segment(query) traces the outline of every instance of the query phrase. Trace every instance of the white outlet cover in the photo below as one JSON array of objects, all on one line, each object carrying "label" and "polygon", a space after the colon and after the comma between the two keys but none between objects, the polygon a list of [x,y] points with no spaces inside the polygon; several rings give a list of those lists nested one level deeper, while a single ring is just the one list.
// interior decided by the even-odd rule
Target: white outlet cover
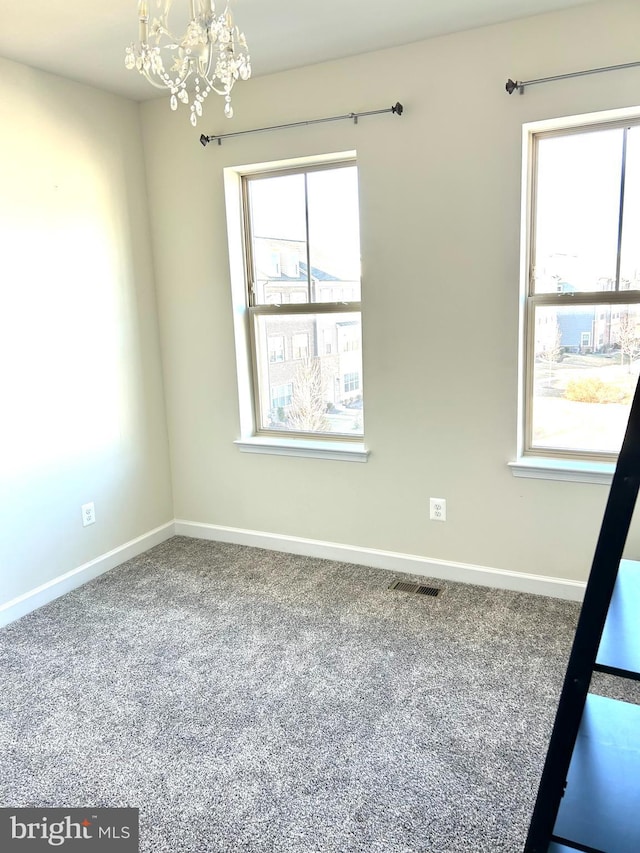
[{"label": "white outlet cover", "polygon": [[95,507],[94,502],[90,502],[85,504],[81,506],[82,518],[83,526],[87,526],[95,523]]},{"label": "white outlet cover", "polygon": [[430,498],[430,520],[441,521],[446,521],[446,499],[438,498]]}]

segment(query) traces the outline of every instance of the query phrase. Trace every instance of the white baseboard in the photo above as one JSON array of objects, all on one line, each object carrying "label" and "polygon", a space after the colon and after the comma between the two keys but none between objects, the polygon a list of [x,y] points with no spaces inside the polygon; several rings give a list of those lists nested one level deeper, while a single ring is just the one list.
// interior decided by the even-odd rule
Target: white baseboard
[{"label": "white baseboard", "polygon": [[125,562],[174,536],[174,522],[172,521],[146,533],[34,589],[0,606],[0,628],[29,613]]},{"label": "white baseboard", "polygon": [[586,584],[578,581],[515,572],[475,565],[427,558],[415,555],[385,551],[303,538],[180,520],[175,520],[148,532],[0,606],[0,627],[12,622],[176,535],[249,546],[385,569],[394,572],[549,596],[581,602]]},{"label": "white baseboard", "polygon": [[567,600],[582,601],[586,583],[568,579],[542,576],[429,558],[396,552],[391,552],[296,537],[187,521],[175,519],[175,534],[196,538],[262,548],[307,556],[346,562],[415,575],[553,597]]}]

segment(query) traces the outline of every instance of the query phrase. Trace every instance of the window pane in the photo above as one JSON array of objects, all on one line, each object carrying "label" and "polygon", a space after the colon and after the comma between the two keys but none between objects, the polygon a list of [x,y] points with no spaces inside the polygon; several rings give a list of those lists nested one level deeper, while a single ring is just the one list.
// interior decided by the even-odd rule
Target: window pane
[{"label": "window pane", "polygon": [[356,166],[310,172],[307,177],[310,258],[311,262],[312,302],[350,301],[360,301],[360,245],[357,170]]},{"label": "window pane", "polygon": [[[363,434],[361,330],[361,319],[359,311],[339,314],[263,315],[256,317],[257,369],[259,400],[259,424],[261,429],[346,435],[356,437]],[[283,354],[283,359],[275,360],[274,353]]]},{"label": "window pane", "polygon": [[294,174],[252,180],[248,182],[256,304],[284,304],[308,302],[307,249],[305,199],[305,179],[303,174]]},{"label": "window pane", "polygon": [[630,405],[640,369],[640,305],[584,305],[567,307],[537,307],[534,319],[534,355],[532,415],[532,448],[568,450],[596,453],[619,453],[628,418]]},{"label": "window pane", "polygon": [[536,198],[534,275],[536,293],[610,290],[615,288],[623,142],[623,129],[617,128],[540,139],[538,143]]},{"label": "window pane", "polygon": [[627,137],[627,150],[623,223],[621,253],[620,289],[640,289],[640,242],[638,238],[640,231],[640,127],[634,127],[629,129]]}]

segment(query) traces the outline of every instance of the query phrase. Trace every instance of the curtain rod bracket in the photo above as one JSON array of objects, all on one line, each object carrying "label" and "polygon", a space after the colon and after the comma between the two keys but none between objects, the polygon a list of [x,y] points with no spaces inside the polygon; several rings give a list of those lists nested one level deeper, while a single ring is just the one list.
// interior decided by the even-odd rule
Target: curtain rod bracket
[{"label": "curtain rod bracket", "polygon": [[336,116],[265,127],[216,135],[200,135],[200,142],[205,148],[209,142],[216,141],[220,147],[223,139],[242,135],[309,125],[333,121],[346,120],[348,119],[353,120],[354,124],[358,124],[359,117],[368,116],[386,113],[391,113],[400,116],[404,113],[404,107],[400,102],[396,102],[392,107],[383,109],[366,111],[355,113],[354,112],[344,115]]}]

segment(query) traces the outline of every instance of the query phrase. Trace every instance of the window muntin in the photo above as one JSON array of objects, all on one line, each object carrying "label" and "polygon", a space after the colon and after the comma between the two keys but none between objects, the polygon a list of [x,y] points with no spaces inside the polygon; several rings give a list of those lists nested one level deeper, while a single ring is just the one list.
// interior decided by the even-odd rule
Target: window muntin
[{"label": "window muntin", "polygon": [[627,289],[640,289],[640,193],[639,189],[640,185],[640,125],[629,129],[626,142],[624,213],[621,232],[620,267],[621,288]]},{"label": "window muntin", "polygon": [[[297,171],[247,175],[243,177],[247,287],[253,372],[255,429],[257,434],[295,434],[305,437],[363,439],[361,294],[357,169],[353,161]],[[344,376],[350,373],[358,375],[358,387],[345,390]],[[290,395],[281,391],[284,386],[291,386]],[[275,347],[276,339],[282,339],[283,345]]]},{"label": "window muntin", "polygon": [[640,227],[640,126],[628,123],[533,135],[532,140],[532,172],[530,206],[529,264],[526,335],[525,453],[574,457],[610,458],[619,452],[640,367],[640,251],[636,237]]}]

